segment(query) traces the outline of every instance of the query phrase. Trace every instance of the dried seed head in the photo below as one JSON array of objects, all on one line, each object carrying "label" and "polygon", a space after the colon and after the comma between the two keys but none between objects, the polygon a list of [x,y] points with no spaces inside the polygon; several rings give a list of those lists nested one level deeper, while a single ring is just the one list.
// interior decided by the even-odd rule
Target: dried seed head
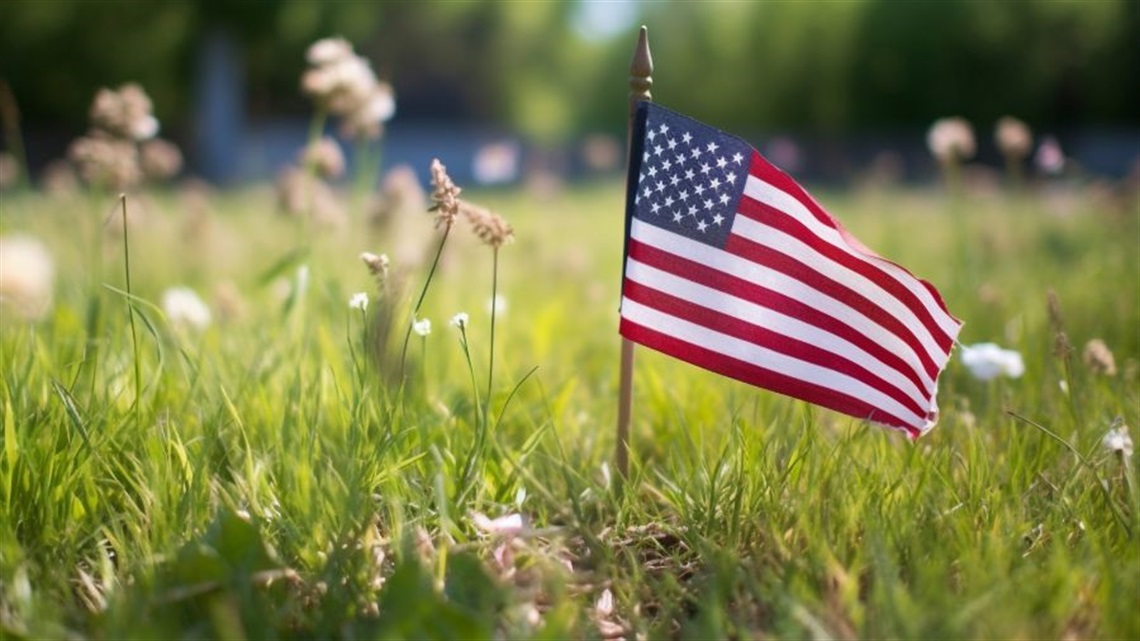
[{"label": "dried seed head", "polygon": [[394,95],[390,85],[386,83],[377,81],[372,86],[369,94],[342,115],[341,133],[347,138],[358,140],[373,140],[379,138],[383,132],[383,123],[392,118],[395,112],[395,104]]},{"label": "dried seed head", "polygon": [[142,176],[138,151],[133,141],[110,137],[98,131],[93,131],[89,135],[75,140],[69,148],[68,157],[77,167],[80,175],[86,183],[104,186],[118,190],[123,190],[138,183]]},{"label": "dried seed head", "polygon": [[475,234],[486,244],[496,249],[514,240],[513,229],[502,217],[486,209],[464,202],[460,204],[462,211],[469,221]]},{"label": "dried seed head", "polygon": [[1094,373],[1109,376],[1115,376],[1117,372],[1114,356],[1102,339],[1092,339],[1085,346],[1082,355],[1083,360],[1087,367]]},{"label": "dried seed head", "polygon": [[141,144],[139,150],[142,172],[149,178],[155,180],[164,180],[174,177],[182,169],[183,159],[182,154],[176,145],[164,139],[154,138]]},{"label": "dried seed head", "polygon": [[362,252],[360,255],[361,260],[363,261],[372,275],[378,277],[386,277],[390,263],[388,257],[384,254],[377,255],[369,252]]},{"label": "dried seed head", "polygon": [[316,174],[326,179],[336,178],[343,175],[345,167],[345,159],[340,147],[333,138],[325,136],[307,146],[301,154],[301,164],[307,167],[311,167]]},{"label": "dried seed head", "polygon": [[346,222],[346,215],[332,188],[322,180],[297,167],[288,167],[277,178],[276,189],[279,210],[283,213],[296,216],[310,216],[315,223],[331,228],[342,227]]},{"label": "dried seed head", "polygon": [[458,197],[462,190],[454,184],[446,172],[446,167],[437,159],[433,159],[430,169],[431,175],[431,184],[433,188],[431,199],[435,203],[432,208],[435,212],[435,227],[451,228],[460,210],[460,201]]},{"label": "dried seed head", "polygon": [[159,128],[158,120],[153,116],[153,108],[150,98],[138,84],[128,83],[115,91],[104,88],[98,91],[92,104],[89,115],[93,126],[113,136],[138,141],[146,140],[155,136]]},{"label": "dried seed head", "polygon": [[1032,149],[1032,134],[1028,126],[1022,121],[1011,116],[1005,116],[998,120],[995,129],[995,141],[1003,155],[1019,159],[1026,158]]}]

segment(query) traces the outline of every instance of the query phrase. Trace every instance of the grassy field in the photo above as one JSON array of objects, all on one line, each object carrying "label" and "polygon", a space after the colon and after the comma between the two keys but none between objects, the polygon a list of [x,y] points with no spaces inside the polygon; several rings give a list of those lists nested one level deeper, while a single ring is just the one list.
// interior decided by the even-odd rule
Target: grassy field
[{"label": "grassy field", "polygon": [[[30,325],[6,310],[0,323],[0,638],[841,638],[1140,639],[1140,502],[1136,460],[1102,445],[1117,418],[1132,429],[1140,423],[1140,222],[1136,194],[1059,185],[1015,196],[873,189],[815,194],[865,243],[936,284],[964,326],[962,343],[992,341],[1022,353],[1027,371],[1020,378],[976,381],[955,355],[940,382],[940,426],[919,441],[708,374],[643,349],[637,352],[631,477],[622,485],[611,467],[616,406],[622,193],[617,184],[596,184],[541,199],[520,191],[464,194],[504,215],[515,227],[517,242],[500,250],[499,288],[505,304],[496,317],[493,380],[490,375],[492,254],[461,225],[452,232],[420,315],[433,323],[430,335],[411,335],[404,384],[399,385],[400,350],[411,303],[423,285],[439,235],[426,212],[379,231],[355,219],[347,228],[321,232],[275,214],[268,191],[227,192],[190,205],[174,191],[129,198],[129,284],[117,198],[4,195],[0,230],[39,236],[57,258],[55,304],[48,318]],[[160,309],[163,291],[188,286],[213,304],[213,323],[201,331],[172,322]],[[1096,373],[1081,358],[1085,344],[1098,337],[1115,353],[1116,373]],[[386,298],[357,256],[365,250],[393,258]],[[489,520],[517,514],[526,521],[520,533],[486,532]],[[347,304],[358,290],[373,294],[364,312]],[[465,333],[447,323],[458,311],[470,314]]]}]

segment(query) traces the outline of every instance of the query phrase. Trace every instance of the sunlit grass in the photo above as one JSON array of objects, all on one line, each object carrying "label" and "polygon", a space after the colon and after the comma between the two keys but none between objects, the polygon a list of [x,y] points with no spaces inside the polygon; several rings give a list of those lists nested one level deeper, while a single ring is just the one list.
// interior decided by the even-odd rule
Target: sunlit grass
[{"label": "sunlit grass", "polygon": [[[684,637],[1131,638],[1139,637],[1140,549],[1136,461],[1104,449],[1102,439],[1118,415],[1131,427],[1140,423],[1140,297],[1136,207],[1107,207],[1080,191],[1072,212],[1058,216],[1042,194],[949,197],[921,191],[819,193],[820,200],[868,245],[938,285],[953,312],[966,321],[962,342],[993,341],[1024,354],[1025,376],[980,383],[953,359],[940,384],[941,424],[919,442],[718,377],[642,349],[636,355],[631,482],[620,492],[610,469],[616,406],[622,195],[617,185],[593,185],[544,200],[509,191],[471,195],[512,222],[518,241],[498,251],[498,288],[508,306],[496,319],[493,381],[489,378],[493,256],[458,224],[418,316],[432,320],[432,334],[409,342],[407,377],[383,369],[363,333],[377,300],[363,313],[347,304],[353,292],[374,290],[374,281],[357,257],[361,251],[423,257],[418,265],[392,264],[404,292],[389,350],[397,352],[437,240],[429,213],[406,226],[422,233],[398,238],[356,220],[346,229],[318,233],[273,213],[271,197],[260,189],[218,196],[207,224],[192,228],[174,192],[127,200],[147,213],[130,227],[130,292],[135,298],[135,341],[130,328],[121,235],[107,235],[96,251],[83,228],[116,212],[114,200],[5,195],[0,226],[44,239],[59,261],[55,312],[36,326],[2,318],[0,480],[0,628],[11,637],[441,637]],[[220,319],[202,333],[170,325],[158,305],[165,288],[188,285],[210,301],[219,283],[230,282],[244,297],[245,314]],[[512,542],[477,531],[471,513],[524,514],[529,527]],[[100,360],[90,381],[82,376],[91,296],[101,301]],[[1087,370],[1079,350],[1099,337],[1114,351],[1119,372],[1110,378]],[[451,318],[466,311],[470,366]],[[1050,321],[1045,299],[1055,291],[1063,325]],[[104,288],[91,292],[91,261],[101,264]],[[615,596],[612,613],[594,606],[606,588]],[[471,489],[462,483],[469,460],[476,463]],[[1075,351],[1055,354],[1061,331]],[[308,268],[308,288],[298,292],[297,271]],[[486,443],[477,444],[486,400]]]}]

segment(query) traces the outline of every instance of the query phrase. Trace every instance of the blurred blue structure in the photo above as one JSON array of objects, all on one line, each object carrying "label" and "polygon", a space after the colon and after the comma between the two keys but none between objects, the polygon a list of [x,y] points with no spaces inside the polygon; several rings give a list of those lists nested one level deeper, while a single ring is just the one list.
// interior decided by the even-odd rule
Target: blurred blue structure
[{"label": "blurred blue structure", "polygon": [[228,184],[243,177],[240,168],[240,159],[243,154],[245,126],[244,117],[244,75],[238,49],[235,40],[223,30],[215,28],[208,31],[200,44],[195,81],[191,150],[194,161],[193,171],[206,179],[219,184]]}]

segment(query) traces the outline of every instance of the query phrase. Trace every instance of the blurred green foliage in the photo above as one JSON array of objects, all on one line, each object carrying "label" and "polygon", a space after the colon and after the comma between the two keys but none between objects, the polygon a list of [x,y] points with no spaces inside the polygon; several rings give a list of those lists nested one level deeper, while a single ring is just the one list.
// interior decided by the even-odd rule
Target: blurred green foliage
[{"label": "blurred green foliage", "polygon": [[[28,122],[82,129],[89,100],[98,87],[138,80],[152,93],[160,119],[175,126],[188,121],[198,43],[211,31],[226,30],[241,44],[251,117],[302,112],[308,105],[296,89],[306,46],[318,37],[344,35],[397,87],[401,119],[461,119],[512,126],[539,138],[589,129],[623,129],[627,70],[637,22],[649,25],[656,70],[655,93],[672,106],[727,127],[832,131],[923,124],[952,112],[983,123],[1010,112],[1040,127],[1137,123],[1140,118],[1140,4],[1134,0],[1010,2],[908,2],[865,0],[826,3],[766,2],[607,4],[483,1],[366,3],[299,0],[174,0],[165,2],[4,0],[0,5],[0,75],[10,83]],[[579,19],[585,12],[621,23],[604,34]]]}]

